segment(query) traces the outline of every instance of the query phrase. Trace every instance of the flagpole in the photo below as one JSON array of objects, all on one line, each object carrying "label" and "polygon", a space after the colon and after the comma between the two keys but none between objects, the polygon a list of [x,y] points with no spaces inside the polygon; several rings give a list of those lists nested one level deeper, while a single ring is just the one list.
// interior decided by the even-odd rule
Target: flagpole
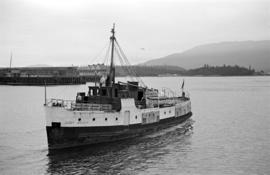
[{"label": "flagpole", "polygon": [[46,84],[46,79],[44,82],[44,94],[45,100],[44,98],[45,101],[44,106],[48,105],[47,104],[47,97]]},{"label": "flagpole", "polygon": [[182,97],[186,96],[185,95],[184,90],[184,80],[183,78],[182,87],[181,85],[182,93]]}]

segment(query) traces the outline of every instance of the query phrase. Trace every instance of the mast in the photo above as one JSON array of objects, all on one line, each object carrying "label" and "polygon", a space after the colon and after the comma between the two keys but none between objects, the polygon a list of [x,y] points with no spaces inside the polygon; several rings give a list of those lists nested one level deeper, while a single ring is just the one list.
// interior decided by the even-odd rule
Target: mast
[{"label": "mast", "polygon": [[110,78],[110,81],[109,86],[113,86],[111,85],[115,83],[115,74],[114,59],[114,50],[115,34],[115,24],[113,24],[113,27],[111,31],[112,35],[110,38],[110,39],[112,43],[111,53],[111,57],[110,72],[110,76],[109,74]]}]

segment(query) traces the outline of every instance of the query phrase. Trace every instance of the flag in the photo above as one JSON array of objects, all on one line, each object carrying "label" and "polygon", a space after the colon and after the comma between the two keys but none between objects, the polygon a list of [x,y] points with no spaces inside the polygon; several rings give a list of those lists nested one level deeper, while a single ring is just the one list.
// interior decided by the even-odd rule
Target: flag
[{"label": "flag", "polygon": [[181,88],[183,89],[184,87],[184,78],[182,84]]}]

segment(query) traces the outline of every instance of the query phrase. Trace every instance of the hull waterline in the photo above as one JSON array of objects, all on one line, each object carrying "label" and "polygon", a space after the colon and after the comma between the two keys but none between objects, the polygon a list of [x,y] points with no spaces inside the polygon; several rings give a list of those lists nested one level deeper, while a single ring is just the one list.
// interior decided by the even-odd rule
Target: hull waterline
[{"label": "hull waterline", "polygon": [[169,127],[177,125],[184,122],[192,116],[192,112],[190,112],[185,115],[163,119],[158,122],[147,124],[135,124],[124,126],[117,126],[95,127],[56,127],[48,126],[46,127],[47,133],[48,144],[49,150],[56,150],[81,146],[92,145],[102,143],[115,142],[121,140],[128,139],[149,134]]}]

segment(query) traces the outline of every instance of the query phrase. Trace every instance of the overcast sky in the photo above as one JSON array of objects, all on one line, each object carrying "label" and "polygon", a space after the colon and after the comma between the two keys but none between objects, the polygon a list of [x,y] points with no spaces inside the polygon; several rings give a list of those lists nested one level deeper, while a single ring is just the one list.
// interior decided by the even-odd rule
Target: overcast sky
[{"label": "overcast sky", "polygon": [[136,64],[150,59],[162,57],[173,53],[180,52],[198,45],[215,42],[228,41],[261,40],[270,39],[270,1],[264,0],[180,0],[176,1],[168,0],[143,0],[139,1],[131,0],[119,0],[115,1],[111,0],[0,0],[0,66],[9,66],[10,51],[13,55],[13,66],[23,66],[39,64],[45,64],[57,66],[78,65],[84,65],[91,64],[97,60],[103,60],[104,54],[99,54],[104,47],[108,45],[110,32],[113,22],[116,22],[116,36],[122,48],[125,52],[131,63]]}]

